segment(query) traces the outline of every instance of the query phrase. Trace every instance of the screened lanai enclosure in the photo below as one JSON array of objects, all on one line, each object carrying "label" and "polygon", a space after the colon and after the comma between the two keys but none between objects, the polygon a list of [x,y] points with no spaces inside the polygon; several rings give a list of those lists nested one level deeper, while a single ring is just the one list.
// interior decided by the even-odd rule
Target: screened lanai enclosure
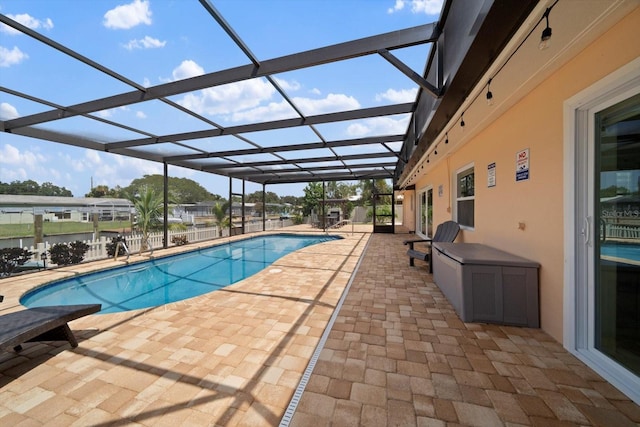
[{"label": "screened lanai enclosure", "polygon": [[[0,19],[6,30],[30,39],[31,62],[24,66],[42,86],[17,77],[22,71],[6,68],[0,74],[0,103],[14,107],[0,118],[1,138],[32,138],[162,163],[165,171],[165,190],[169,166],[191,169],[229,178],[229,200],[237,194],[231,182],[250,182],[262,185],[264,194],[272,184],[389,179],[397,191],[439,135],[538,1],[489,0],[485,1],[444,0],[438,20],[404,28],[399,19],[389,28],[379,29],[362,22],[353,22],[354,40],[334,40],[331,36],[332,21],[319,23],[327,29],[316,38],[287,33],[287,20],[295,18],[297,2],[291,2],[291,16],[282,16],[276,35],[256,33],[251,26],[270,2],[248,2],[245,13],[225,15],[225,2],[188,0],[179,2],[173,16],[164,9],[154,11],[154,19],[184,26],[183,32],[194,43],[209,46],[209,55],[217,60],[195,58],[202,66],[197,73],[178,75],[154,85],[131,71],[142,62],[150,75],[160,74],[153,68],[162,66],[145,55],[130,56],[126,62],[113,59],[97,36],[89,49],[78,41],[87,36],[82,2],[76,3],[73,15],[61,8],[59,21],[78,28],[75,39],[57,39],[54,31],[36,28],[3,10]],[[344,84],[346,71],[371,93],[355,102],[332,103],[329,108],[313,108],[296,93],[295,81],[315,79],[325,94],[349,93]],[[207,99],[223,97],[230,91],[242,91],[248,104],[259,90],[272,93],[269,103],[278,104],[277,113],[233,116],[232,112],[202,108]],[[109,114],[117,110],[129,109],[158,118],[153,125],[131,119],[131,115]],[[376,96],[387,88],[392,78],[400,80],[406,96]],[[270,49],[259,52],[253,49],[251,40],[268,37]],[[55,71],[60,63],[72,63],[74,74],[62,76]],[[221,45],[233,47],[234,55],[216,57]],[[80,85],[84,89],[78,94],[65,88]],[[290,46],[305,45],[305,49],[292,52]],[[366,127],[367,132],[348,132]],[[304,37],[304,43],[292,43]]]}]

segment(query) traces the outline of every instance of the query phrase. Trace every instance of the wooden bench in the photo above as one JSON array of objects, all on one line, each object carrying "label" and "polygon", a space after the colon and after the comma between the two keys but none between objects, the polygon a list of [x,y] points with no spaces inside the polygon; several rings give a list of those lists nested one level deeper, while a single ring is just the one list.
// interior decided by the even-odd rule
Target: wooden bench
[{"label": "wooden bench", "polygon": [[28,342],[47,341],[68,341],[72,348],[77,348],[78,344],[67,322],[101,311],[101,304],[87,304],[83,305],[50,306],[30,308],[21,311],[10,313],[0,316],[0,351],[7,351],[11,349],[17,352],[22,350],[21,344]]}]

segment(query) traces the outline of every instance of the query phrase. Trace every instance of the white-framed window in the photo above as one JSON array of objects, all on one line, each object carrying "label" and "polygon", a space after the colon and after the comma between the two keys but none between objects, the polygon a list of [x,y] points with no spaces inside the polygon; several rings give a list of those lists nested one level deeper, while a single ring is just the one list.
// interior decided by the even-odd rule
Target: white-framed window
[{"label": "white-framed window", "polygon": [[475,196],[475,182],[474,165],[470,164],[456,171],[455,180],[456,193],[455,194],[456,221],[460,224],[461,227],[472,229],[474,228]]}]

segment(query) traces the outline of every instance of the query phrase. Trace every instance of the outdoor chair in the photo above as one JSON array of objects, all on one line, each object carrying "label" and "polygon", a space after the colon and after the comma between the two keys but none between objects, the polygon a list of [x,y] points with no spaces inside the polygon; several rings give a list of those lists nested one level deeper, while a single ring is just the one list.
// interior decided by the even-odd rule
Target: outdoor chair
[{"label": "outdoor chair", "polygon": [[[429,263],[429,272],[433,274],[433,270],[431,258],[431,246],[432,242],[453,242],[459,233],[460,227],[458,223],[454,221],[446,221],[438,226],[432,239],[417,239],[404,241],[402,244],[409,245],[409,250],[406,252],[409,257],[409,265],[413,267],[415,258]],[[423,243],[427,246],[427,250],[423,252],[414,248],[415,243]]]},{"label": "outdoor chair", "polygon": [[102,304],[88,304],[84,305],[66,305],[29,308],[21,311],[0,315],[0,351],[7,351],[11,349],[17,352],[22,350],[21,344],[28,342],[47,341],[68,341],[72,348],[78,347],[77,342],[67,323],[78,318],[100,311]]}]

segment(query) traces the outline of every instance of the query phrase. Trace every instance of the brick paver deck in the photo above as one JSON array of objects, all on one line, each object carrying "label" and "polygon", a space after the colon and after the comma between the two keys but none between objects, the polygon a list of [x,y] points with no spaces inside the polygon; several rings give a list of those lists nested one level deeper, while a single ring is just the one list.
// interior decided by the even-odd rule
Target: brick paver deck
[{"label": "brick paver deck", "polygon": [[[342,230],[344,240],[309,247],[282,259],[260,273],[227,289],[154,309],[85,317],[70,324],[81,344],[74,350],[64,343],[28,343],[21,354],[0,353],[0,426],[210,426],[278,426],[335,308],[368,241],[368,248],[290,423],[297,426],[397,425],[401,426],[454,425],[580,425],[625,426],[640,423],[640,409],[540,330],[461,323],[421,263],[417,268],[408,267],[402,235],[378,235]],[[0,292],[6,296],[0,314],[18,309],[17,298],[25,290],[42,281],[114,264],[107,261],[0,280]]]},{"label": "brick paver deck", "polygon": [[640,408],[573,356],[542,330],[462,322],[433,281],[425,263],[417,262],[415,268],[409,267],[402,235],[373,235],[350,290],[302,396],[292,421],[291,426],[497,426],[506,425],[562,426],[579,425],[610,426],[636,426],[640,421]]}]

